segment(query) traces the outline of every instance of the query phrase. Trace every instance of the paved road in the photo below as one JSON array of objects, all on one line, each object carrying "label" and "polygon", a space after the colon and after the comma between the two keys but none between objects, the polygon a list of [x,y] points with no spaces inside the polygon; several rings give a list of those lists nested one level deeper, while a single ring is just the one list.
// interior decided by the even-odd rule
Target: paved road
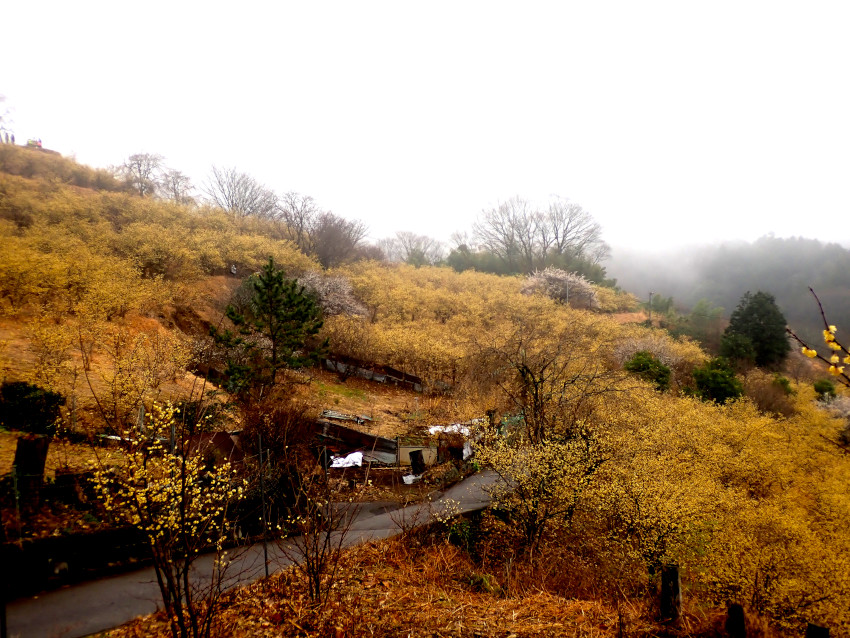
[{"label": "paved road", "polygon": [[[104,631],[157,610],[161,600],[153,569],[149,568],[80,584],[34,597],[12,601],[7,607],[9,638],[76,638]],[[449,489],[433,502],[398,509],[388,504],[368,504],[361,509],[347,531],[343,542],[348,546],[367,541],[388,538],[412,527],[430,522],[438,518],[483,509],[489,502],[484,488],[495,480],[492,474],[483,472],[468,478]],[[228,573],[235,574],[224,585],[232,587],[254,581],[265,574],[263,546],[258,544],[236,551]],[[268,543],[269,569],[271,573],[289,564],[286,554],[292,555],[292,551],[284,551],[274,543]],[[198,583],[209,582],[214,558],[208,555],[196,561],[193,576]]]}]

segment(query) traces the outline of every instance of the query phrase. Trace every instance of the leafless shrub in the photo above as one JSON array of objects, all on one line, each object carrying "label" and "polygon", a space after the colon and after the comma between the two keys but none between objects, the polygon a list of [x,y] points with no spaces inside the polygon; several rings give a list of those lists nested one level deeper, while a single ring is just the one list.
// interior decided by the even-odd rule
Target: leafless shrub
[{"label": "leafless shrub", "polygon": [[758,407],[763,412],[777,414],[787,417],[793,415],[796,411],[786,388],[781,382],[779,376],[757,369],[753,369],[744,378],[744,387],[745,393]]},{"label": "leafless shrub", "polygon": [[351,501],[336,501],[327,473],[315,462],[310,468],[302,467],[295,486],[295,502],[285,523],[287,530],[294,535],[280,543],[281,551],[296,567],[301,576],[314,609],[319,613],[325,608],[336,583],[347,536],[360,505]]}]

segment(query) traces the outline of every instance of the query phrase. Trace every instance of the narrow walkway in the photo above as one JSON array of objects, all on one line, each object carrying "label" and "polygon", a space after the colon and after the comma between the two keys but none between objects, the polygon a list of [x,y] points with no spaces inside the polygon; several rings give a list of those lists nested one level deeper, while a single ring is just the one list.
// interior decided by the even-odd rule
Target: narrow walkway
[{"label": "narrow walkway", "polygon": [[[7,605],[7,624],[9,638],[77,638],[105,631],[125,623],[137,617],[155,612],[161,604],[160,593],[152,567],[141,570],[79,584],[38,596],[16,600]],[[407,529],[432,522],[438,518],[479,510],[487,506],[489,501],[484,488],[496,480],[490,472],[484,472],[472,476],[450,488],[435,501],[388,511],[373,507],[363,508],[346,532],[345,544],[349,546],[368,541],[392,537]],[[230,588],[253,582],[265,575],[262,543],[235,551],[225,587]],[[275,572],[291,563],[276,543],[269,543],[269,572]],[[194,578],[201,583],[210,581],[214,556],[208,555],[196,560]]]}]

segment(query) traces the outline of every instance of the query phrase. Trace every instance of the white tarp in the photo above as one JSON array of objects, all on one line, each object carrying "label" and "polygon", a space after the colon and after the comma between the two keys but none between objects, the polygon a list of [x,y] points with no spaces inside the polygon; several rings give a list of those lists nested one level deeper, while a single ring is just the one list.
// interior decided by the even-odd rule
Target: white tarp
[{"label": "white tarp", "polygon": [[344,457],[333,457],[331,465],[332,468],[361,467],[363,462],[363,453],[359,451],[350,454]]},{"label": "white tarp", "polygon": [[[465,438],[469,437],[470,430],[467,426],[460,424],[452,424],[454,425],[442,426],[437,425],[428,427],[428,431],[430,435],[441,433],[457,433],[461,435]],[[472,454],[472,450],[470,442],[466,440],[463,447],[463,460],[468,459]]]},{"label": "white tarp", "polygon": [[419,481],[422,477],[422,475],[416,475],[410,474],[412,475],[406,475],[402,477],[405,485],[410,485]]},{"label": "white tarp", "polygon": [[467,426],[460,424],[452,424],[454,425],[443,426],[435,425],[428,428],[429,435],[433,435],[439,433],[458,433],[465,437],[469,437],[469,429]]}]

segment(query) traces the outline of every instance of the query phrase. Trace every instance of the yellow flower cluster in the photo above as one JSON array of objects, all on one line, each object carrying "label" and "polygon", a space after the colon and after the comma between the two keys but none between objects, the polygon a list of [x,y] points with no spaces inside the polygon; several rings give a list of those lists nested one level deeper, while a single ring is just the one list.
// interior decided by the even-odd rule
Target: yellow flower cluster
[{"label": "yellow flower cluster", "polygon": [[835,340],[835,334],[837,330],[836,326],[830,325],[828,329],[824,329],[823,332],[824,340],[828,347],[834,350],[841,350],[842,346]]},{"label": "yellow flower cluster", "polygon": [[817,351],[809,348],[803,345],[802,350],[802,354],[810,358],[813,358],[817,356]]}]

